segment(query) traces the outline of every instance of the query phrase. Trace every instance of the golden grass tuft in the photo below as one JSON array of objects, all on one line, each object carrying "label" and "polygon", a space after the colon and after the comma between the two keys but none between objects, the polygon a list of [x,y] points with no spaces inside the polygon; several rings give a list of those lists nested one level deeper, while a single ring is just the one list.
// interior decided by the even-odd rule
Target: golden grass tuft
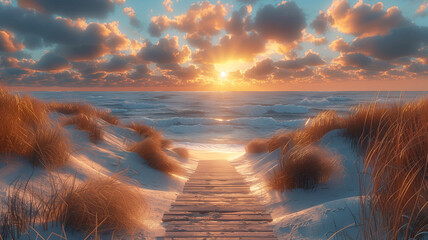
[{"label": "golden grass tuft", "polygon": [[[328,155],[322,150],[313,148],[310,144],[316,143],[328,132],[335,129],[344,129],[347,135],[361,150],[364,168],[361,174],[361,187],[368,185],[367,189],[361,189],[362,217],[363,234],[365,239],[417,239],[425,236],[428,230],[428,97],[407,102],[363,104],[353,108],[350,114],[346,116],[339,116],[333,111],[323,112],[310,121],[304,128],[280,135],[276,135],[268,140],[268,150],[272,150],[282,146],[282,155],[278,170],[274,171],[270,179],[270,185],[276,189],[291,189],[296,187],[309,188],[313,186],[313,182],[325,181],[327,176],[333,173],[336,169],[333,163],[326,160]],[[254,145],[264,150],[264,141],[256,140]],[[364,182],[364,173],[369,173],[369,182]],[[314,179],[304,180],[309,172]]]},{"label": "golden grass tuft", "polygon": [[276,134],[267,141],[268,145],[268,151],[271,152],[272,152],[279,148],[283,148],[288,149],[290,146],[292,142],[293,138],[293,134],[290,132],[285,132],[281,133],[278,133]]},{"label": "golden grass tuft", "polygon": [[66,118],[62,121],[65,126],[70,125],[74,125],[78,129],[87,132],[89,135],[90,142],[97,143],[103,140],[103,132],[101,128],[98,125],[96,121],[93,117],[83,114],[79,114],[74,116]]},{"label": "golden grass tuft", "polygon": [[76,230],[83,231],[91,235],[95,229],[98,233],[109,232],[115,232],[119,233],[124,232],[131,234],[135,233],[140,225],[143,218],[142,214],[147,208],[143,198],[136,188],[129,184],[123,183],[124,179],[121,175],[116,175],[111,177],[105,177],[93,178],[86,181],[70,191],[68,190],[63,196],[62,210],[63,214],[60,221],[66,226]]},{"label": "golden grass tuft", "polygon": [[428,173],[428,98],[399,104],[373,104],[360,106],[346,119],[347,133],[359,143],[365,153],[364,166],[365,172],[370,172],[370,183],[367,189],[362,189],[362,193],[370,197],[362,200],[364,235],[365,239],[375,239],[381,236],[390,239],[415,239],[428,231],[428,183],[427,179]]},{"label": "golden grass tuft", "polygon": [[175,149],[171,149],[182,158],[185,159],[189,159],[190,155],[188,150],[185,148],[173,148]]},{"label": "golden grass tuft", "polygon": [[139,136],[144,137],[160,137],[161,135],[155,128],[145,125],[133,122],[127,125],[127,126],[135,131]]},{"label": "golden grass tuft", "polygon": [[333,130],[342,128],[342,122],[338,115],[337,115],[336,111],[326,111],[322,112],[310,120],[303,129],[300,129],[294,132],[293,137],[293,144],[312,144],[317,142],[327,133]]},{"label": "golden grass tuft", "polygon": [[149,166],[165,173],[181,173],[183,170],[179,163],[174,159],[169,156],[164,152],[162,150],[162,143],[161,139],[153,137],[149,137],[140,142],[137,143],[130,147],[130,151],[137,153],[141,157],[147,162]]},{"label": "golden grass tuft", "polygon": [[270,186],[273,188],[281,191],[294,189],[296,188],[311,189],[315,188],[318,184],[323,183],[328,181],[332,174],[336,173],[341,169],[341,165],[337,158],[325,150],[319,147],[311,145],[297,145],[289,150],[285,155],[283,155],[279,162],[278,168],[272,174],[270,181]]},{"label": "golden grass tuft", "polygon": [[39,127],[34,130],[34,135],[31,139],[31,150],[28,154],[27,158],[31,161],[33,165],[40,165],[44,166],[49,169],[56,168],[62,166],[66,164],[69,158],[69,152],[70,152],[68,139],[64,136],[59,125],[54,127]]},{"label": "golden grass tuft", "polygon": [[51,111],[60,113],[68,115],[78,115],[82,114],[88,116],[90,116],[96,118],[100,118],[109,123],[113,125],[117,125],[119,122],[119,118],[113,115],[109,112],[99,109],[98,109],[91,105],[86,103],[72,102],[66,102],[62,103],[56,102],[51,102],[47,104],[47,107],[50,112]]},{"label": "golden grass tuft", "polygon": [[68,159],[69,150],[67,138],[62,133],[60,128],[54,126],[47,114],[46,105],[39,100],[26,96],[13,95],[0,87],[0,154],[17,154],[26,157],[33,165],[42,165],[48,168],[54,168],[64,165]]},{"label": "golden grass tuft", "polygon": [[246,152],[248,153],[252,153],[256,154],[257,153],[261,153],[268,152],[269,150],[269,140],[267,139],[261,139],[257,138],[252,140],[247,144],[246,148]]}]

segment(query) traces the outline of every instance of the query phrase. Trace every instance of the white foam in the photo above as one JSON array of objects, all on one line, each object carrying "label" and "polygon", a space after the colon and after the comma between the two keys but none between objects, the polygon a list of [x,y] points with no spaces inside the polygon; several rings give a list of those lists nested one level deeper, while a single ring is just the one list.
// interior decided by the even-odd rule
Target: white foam
[{"label": "white foam", "polygon": [[309,111],[308,107],[304,106],[299,106],[290,104],[290,105],[277,104],[275,105],[266,106],[264,105],[249,105],[233,107],[232,110],[242,114],[244,114],[248,116],[260,116],[269,112],[281,113],[300,114],[304,114],[309,112]]}]

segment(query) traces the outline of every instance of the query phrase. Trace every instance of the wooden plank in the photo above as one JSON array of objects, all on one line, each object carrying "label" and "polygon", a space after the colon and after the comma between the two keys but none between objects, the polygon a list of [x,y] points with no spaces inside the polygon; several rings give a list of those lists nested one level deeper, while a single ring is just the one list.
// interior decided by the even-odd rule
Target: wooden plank
[{"label": "wooden plank", "polygon": [[181,232],[185,231],[196,232],[237,232],[241,231],[254,232],[272,232],[272,228],[269,226],[265,224],[266,225],[255,225],[257,224],[249,225],[227,225],[223,224],[209,225],[173,225],[169,224],[166,228],[167,233],[168,232],[176,232],[180,231]]},{"label": "wooden plank", "polygon": [[247,221],[272,221],[271,215],[267,214],[236,214],[238,213],[230,214],[223,213],[209,214],[204,215],[202,214],[193,214],[195,213],[185,215],[183,214],[171,214],[168,212],[169,213],[165,213],[162,219],[163,222],[174,221],[184,221],[195,220],[228,221],[242,221],[240,220]]},{"label": "wooden plank", "polygon": [[166,237],[182,237],[186,236],[187,237],[257,237],[270,238],[274,238],[275,236],[273,232],[182,232],[176,231],[178,232],[166,232]]},{"label": "wooden plank", "polygon": [[180,211],[195,212],[199,212],[203,211],[208,212],[241,212],[245,211],[246,212],[251,211],[264,212],[265,210],[263,207],[254,205],[253,206],[249,205],[243,206],[237,206],[229,205],[231,206],[221,205],[213,205],[189,206],[190,205],[184,206],[176,206],[176,205],[170,207],[170,212],[173,211]]},{"label": "wooden plank", "polygon": [[235,190],[236,189],[228,190],[227,189],[221,190],[197,190],[189,189],[191,190],[185,189],[184,188],[183,193],[197,194],[206,195],[216,194],[231,193],[240,193],[244,194],[246,193],[250,193],[250,191],[249,189]]},{"label": "wooden plank", "polygon": [[209,206],[252,206],[257,205],[255,206],[260,206],[257,202],[253,201],[206,201],[176,201],[172,203],[171,206],[198,206],[204,204],[202,205]]},{"label": "wooden plank", "polygon": [[237,221],[225,221],[205,220],[201,220],[195,221],[189,220],[191,221],[169,221],[167,225],[189,225],[196,226],[215,225],[223,225],[227,226],[232,225],[232,226],[237,225],[243,225],[247,226],[256,224],[257,225],[266,225],[270,226],[270,222],[268,221],[245,221],[241,220]]}]

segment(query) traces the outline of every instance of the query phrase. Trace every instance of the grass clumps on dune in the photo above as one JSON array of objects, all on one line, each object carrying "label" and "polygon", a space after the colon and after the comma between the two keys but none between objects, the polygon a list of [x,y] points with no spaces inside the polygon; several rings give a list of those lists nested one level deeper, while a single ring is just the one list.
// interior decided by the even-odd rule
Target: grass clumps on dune
[{"label": "grass clumps on dune", "polygon": [[125,232],[129,234],[135,233],[144,218],[141,214],[143,214],[146,208],[144,200],[135,187],[129,184],[123,182],[124,178],[117,175],[110,177],[102,177],[90,179],[79,185],[66,193],[63,197],[61,222],[66,226],[79,231],[83,231],[89,234],[93,234],[95,230],[99,233],[108,232]]},{"label": "grass clumps on dune", "polygon": [[90,141],[94,143],[97,143],[103,140],[103,133],[102,129],[98,125],[96,121],[97,120],[92,117],[84,114],[79,114],[74,116],[66,118],[62,121],[65,126],[70,125],[74,125],[78,129],[87,132],[89,136]]},{"label": "grass clumps on dune", "polygon": [[182,158],[185,159],[189,159],[190,156],[189,151],[185,148],[175,148],[171,150],[173,151]]},{"label": "grass clumps on dune", "polygon": [[[337,170],[331,157],[322,150],[314,148],[313,144],[317,143],[325,134],[334,129],[344,129],[346,136],[351,139],[361,152],[363,157],[363,172],[361,176],[361,186],[369,186],[361,190],[362,198],[362,218],[363,234],[365,239],[419,239],[426,235],[428,229],[428,97],[407,102],[393,103],[374,103],[361,105],[351,109],[351,113],[345,116],[339,116],[334,112],[330,111],[321,113],[310,121],[305,127],[291,132],[274,135],[268,142],[268,148],[264,148],[264,140],[257,149],[265,151],[271,151],[278,148],[282,149],[282,155],[277,168],[270,179],[270,183],[273,188],[282,190],[286,189],[314,187],[312,183],[324,181]],[[253,152],[255,143],[251,142],[247,147],[247,152]],[[363,176],[367,172],[369,176],[369,182],[365,182]],[[315,176],[309,180],[308,175]]]},{"label": "grass clumps on dune", "polygon": [[119,122],[119,118],[111,114],[110,112],[95,108],[95,107],[89,104],[76,102],[66,103],[51,102],[47,104],[47,107],[50,112],[51,111],[60,113],[68,115],[81,115],[81,114],[95,118],[99,118],[113,125],[117,125]]},{"label": "grass clumps on dune", "polygon": [[160,137],[161,135],[157,130],[156,132],[155,128],[145,125],[133,122],[127,125],[127,126],[135,131],[139,136],[144,137]]},{"label": "grass clumps on dune", "polygon": [[162,149],[162,139],[153,137],[149,137],[140,142],[135,144],[130,147],[130,151],[137,153],[137,154],[147,162],[149,166],[160,171],[167,173],[181,173],[182,171],[181,165],[177,161],[166,154]]},{"label": "grass clumps on dune", "polygon": [[81,231],[86,235],[99,239],[98,234],[112,234],[112,236],[118,236],[132,235],[142,228],[147,206],[143,197],[127,178],[119,174],[112,176],[105,176],[89,179],[82,183],[76,185],[75,181],[57,182],[51,177],[48,182],[50,187],[48,190],[40,191],[29,185],[27,181],[18,181],[9,188],[5,210],[0,211],[0,239],[18,239],[37,225],[41,225],[45,231],[51,226],[60,224],[69,229]]},{"label": "grass clumps on dune", "polygon": [[267,139],[262,139],[256,138],[249,142],[246,147],[246,152],[249,153],[254,153],[254,154],[266,152],[269,150],[268,141]]},{"label": "grass clumps on dune", "polygon": [[69,158],[69,154],[70,150],[68,139],[64,136],[60,128],[57,126],[55,127],[48,127],[38,128],[34,130],[34,136],[31,140],[31,144],[32,148],[27,157],[34,165],[42,165],[48,168],[56,168],[62,166],[66,164]]},{"label": "grass clumps on dune", "polygon": [[66,136],[62,134],[61,130],[48,118],[46,105],[42,102],[36,99],[25,96],[13,95],[0,87],[0,154],[7,154],[5,155],[16,154],[22,156],[29,160],[33,165],[42,165],[48,168],[53,168],[62,166],[67,162],[69,153],[68,140]]},{"label": "grass clumps on dune", "polygon": [[319,147],[308,145],[306,146],[301,146],[293,147],[283,155],[279,162],[279,168],[274,171],[270,180],[270,185],[273,189],[282,190],[280,191],[295,189],[295,188],[312,189],[321,183],[327,182],[332,175],[339,172],[341,165],[337,158],[325,150]]}]

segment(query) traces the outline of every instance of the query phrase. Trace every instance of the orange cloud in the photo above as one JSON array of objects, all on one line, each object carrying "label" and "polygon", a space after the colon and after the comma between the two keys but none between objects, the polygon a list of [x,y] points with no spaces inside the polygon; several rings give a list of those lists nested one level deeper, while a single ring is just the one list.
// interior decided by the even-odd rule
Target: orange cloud
[{"label": "orange cloud", "polygon": [[21,51],[24,47],[24,45],[16,40],[13,33],[8,31],[0,30],[0,52],[12,52]]},{"label": "orange cloud", "polygon": [[348,34],[352,34],[356,36],[363,37],[367,36],[384,35],[388,33],[393,28],[400,26],[407,26],[411,22],[403,17],[401,11],[396,7],[392,7],[384,11],[383,8],[383,4],[380,2],[371,6],[360,1],[351,8],[347,0],[335,0],[327,11],[328,14],[331,18],[331,24],[340,31]]}]

